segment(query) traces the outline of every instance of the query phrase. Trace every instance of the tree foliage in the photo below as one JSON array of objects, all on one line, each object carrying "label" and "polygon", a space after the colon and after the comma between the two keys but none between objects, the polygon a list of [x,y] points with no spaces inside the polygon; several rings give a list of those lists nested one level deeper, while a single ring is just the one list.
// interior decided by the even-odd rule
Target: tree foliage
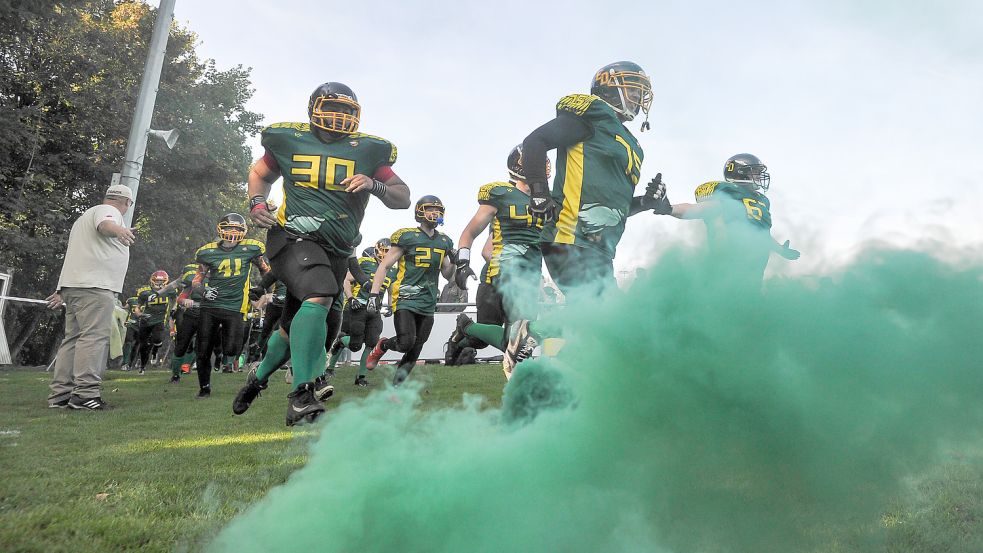
[{"label": "tree foliage", "polygon": [[[0,266],[14,272],[12,295],[41,298],[55,290],[71,225],[82,212],[100,202],[114,172],[119,172],[157,10],[141,2],[105,0],[48,1],[30,0],[0,0],[0,129],[0,192]],[[261,116],[244,108],[252,93],[248,68],[218,69],[212,59],[200,60],[195,51],[197,37],[188,29],[171,25],[152,128],[181,130],[181,137],[173,151],[153,139],[148,146],[134,219],[138,240],[131,249],[124,295],[146,282],[153,270],[163,269],[174,275],[191,260],[196,248],[214,236],[215,222],[225,212],[245,209],[244,184],[251,157],[244,140],[258,131]],[[61,331],[61,318],[34,306],[8,304],[6,322],[13,349],[19,351],[22,363],[44,363],[52,357]]]}]

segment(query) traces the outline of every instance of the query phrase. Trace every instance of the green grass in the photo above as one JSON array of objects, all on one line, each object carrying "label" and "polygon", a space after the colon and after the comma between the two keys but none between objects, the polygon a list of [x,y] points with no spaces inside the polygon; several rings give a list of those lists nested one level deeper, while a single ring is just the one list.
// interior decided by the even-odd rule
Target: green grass
[{"label": "green grass", "polygon": [[[43,551],[195,551],[228,521],[305,463],[308,442],[315,437],[316,426],[292,430],[284,426],[286,384],[280,371],[271,380],[271,385],[244,416],[231,415],[231,401],[245,375],[213,375],[213,396],[207,400],[194,400],[197,387],[192,374],[177,385],[167,384],[168,373],[154,370],[143,376],[111,370],[105,383],[105,398],[117,409],[102,413],[46,409],[48,374],[41,370],[0,370],[0,552]],[[911,493],[886,509],[880,524],[886,533],[885,553],[978,553],[983,551],[983,471],[980,452],[964,452],[911,483]],[[488,407],[500,406],[503,378],[498,365],[449,367],[418,365],[412,378],[426,382],[422,396],[422,410],[459,403],[465,392],[485,395]],[[339,404],[381,388],[383,372],[370,373],[371,389],[354,388],[354,368],[342,367],[335,378],[336,394],[328,403],[328,418]],[[825,553],[868,553],[840,529],[830,529]]]},{"label": "green grass", "polygon": [[[231,401],[244,379],[244,374],[213,374],[213,395],[208,400],[195,400],[197,387],[194,375],[185,376],[179,385],[169,385],[167,371],[149,371],[145,376],[109,370],[104,386],[104,399],[117,409],[98,413],[46,408],[48,372],[24,369],[0,371],[0,540],[0,552],[9,553],[23,551],[157,551],[194,550],[225,523],[305,463],[307,444],[315,434],[314,426],[295,430],[284,427],[287,386],[280,371],[272,377],[270,386],[244,416],[232,416]],[[427,383],[422,394],[422,409],[459,403],[464,392],[485,395],[489,406],[499,406],[504,381],[499,364],[452,367],[418,365],[411,377]],[[327,402],[328,418],[340,402],[360,397],[382,387],[383,369],[370,374],[370,389],[353,387],[355,368],[340,367],[334,380],[336,395]]]}]

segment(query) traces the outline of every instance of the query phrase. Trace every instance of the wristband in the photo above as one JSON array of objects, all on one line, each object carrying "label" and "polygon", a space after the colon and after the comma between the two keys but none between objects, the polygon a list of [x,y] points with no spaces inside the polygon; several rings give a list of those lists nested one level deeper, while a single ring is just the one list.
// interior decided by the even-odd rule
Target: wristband
[{"label": "wristband", "polygon": [[249,202],[250,208],[250,212],[255,211],[256,207],[262,205],[266,209],[268,209],[267,202],[266,198],[261,195],[256,195],[251,197]]},{"label": "wristband", "polygon": [[373,179],[373,183],[372,190],[369,192],[373,195],[381,199],[386,195],[387,191],[387,186],[382,182],[376,179]]},{"label": "wristband", "polygon": [[457,262],[464,261],[470,261],[470,248],[460,248],[457,252]]}]

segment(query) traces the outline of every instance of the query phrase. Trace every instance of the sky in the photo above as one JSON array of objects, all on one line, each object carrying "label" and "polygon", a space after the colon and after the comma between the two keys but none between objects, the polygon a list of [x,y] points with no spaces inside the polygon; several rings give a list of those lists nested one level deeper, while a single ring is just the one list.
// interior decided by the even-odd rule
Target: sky
[{"label": "sky", "polygon": [[[255,93],[247,108],[265,115],[264,123],[306,120],[307,98],[320,82],[339,81],[351,86],[363,107],[360,131],[387,138],[399,148],[395,170],[411,188],[413,198],[436,193],[447,206],[445,231],[455,242],[477,207],[476,194],[482,184],[507,178],[504,161],[510,149],[534,129],[553,117],[556,100],[569,93],[587,93],[595,70],[609,62],[625,59],[639,63],[652,78],[654,93],[650,131],[640,134],[638,121],[628,124],[643,148],[642,184],[662,172],[671,202],[692,202],[695,187],[721,177],[724,161],[734,153],[752,152],[769,165],[774,236],[803,251],[794,265],[773,255],[771,273],[814,273],[846,261],[871,240],[906,246],[930,240],[979,252],[983,234],[983,192],[978,181],[983,158],[983,36],[978,31],[983,4],[974,0],[926,3],[909,0],[854,2],[846,0],[735,3],[723,1],[582,2],[482,1],[385,2],[177,0],[175,20],[199,34],[199,54],[216,60],[218,67],[250,66]],[[618,273],[649,264],[669,245],[702,241],[702,223],[644,214],[631,218],[614,262]],[[389,212],[373,198],[362,228],[367,244],[413,223],[411,211]],[[258,136],[249,142],[256,157],[262,154]]]}]

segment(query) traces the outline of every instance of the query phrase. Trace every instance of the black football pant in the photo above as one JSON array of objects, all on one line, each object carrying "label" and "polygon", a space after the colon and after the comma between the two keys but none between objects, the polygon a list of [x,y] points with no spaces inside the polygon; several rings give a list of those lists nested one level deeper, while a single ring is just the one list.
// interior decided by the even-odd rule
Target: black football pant
[{"label": "black football pant", "polygon": [[379,341],[383,327],[383,323],[381,314],[369,315],[364,307],[357,310],[346,309],[345,314],[345,321],[348,328],[349,342],[348,349],[354,352],[359,351],[365,344],[372,348]]},{"label": "black football pant", "polygon": [[200,309],[185,309],[179,312],[176,322],[176,330],[174,352],[174,357],[181,357],[187,354],[192,345],[198,330],[200,315]]},{"label": "black football pant", "polygon": [[262,330],[258,342],[261,349],[261,355],[265,357],[267,343],[273,331],[277,328],[283,309],[283,305],[268,303],[264,314]]},{"label": "black football pant", "polygon": [[406,310],[397,310],[394,314],[394,323],[396,331],[396,336],[388,339],[383,344],[383,350],[394,350],[404,353],[397,367],[396,375],[394,379],[394,385],[398,385],[406,379],[418,359],[423,347],[430,335],[434,320],[433,314],[425,315]]},{"label": "black football pant", "polygon": [[152,350],[155,350],[163,344],[165,334],[164,329],[164,322],[152,325],[142,326],[139,327],[137,341],[139,345],[139,353],[141,365],[145,370]]},{"label": "black football pant", "polygon": [[210,386],[211,368],[211,355],[214,341],[221,338],[223,357],[229,359],[236,355],[241,348],[241,334],[243,326],[243,314],[237,311],[215,308],[201,307],[196,347],[197,351],[197,370],[200,387]]}]

